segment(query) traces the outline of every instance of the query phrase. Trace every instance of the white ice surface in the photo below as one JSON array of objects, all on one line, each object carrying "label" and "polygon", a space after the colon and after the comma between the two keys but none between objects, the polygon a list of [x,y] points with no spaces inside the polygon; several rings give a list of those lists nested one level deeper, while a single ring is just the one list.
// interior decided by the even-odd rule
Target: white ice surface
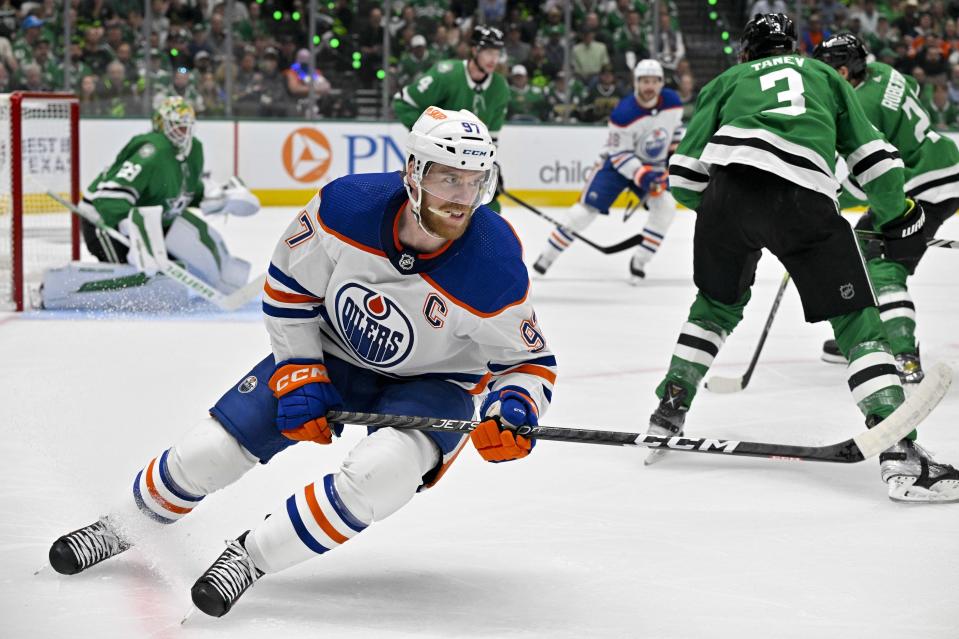
[{"label": "white ice surface", "polygon": [[[48,546],[59,535],[91,522],[117,499],[127,500],[135,472],[185,431],[268,350],[268,340],[256,311],[157,318],[0,316],[0,488],[5,508],[0,524],[0,637],[164,638],[383,637],[903,638],[959,638],[959,506],[903,506],[888,501],[874,459],[855,465],[803,464],[673,453],[655,467],[643,468],[643,450],[546,442],[524,461],[492,466],[468,448],[438,486],[334,552],[258,582],[229,615],[219,620],[196,614],[184,627],[178,624],[190,607],[189,586],[230,539],[280,508],[288,495],[334,469],[362,431],[353,427],[333,446],[298,445],[208,500],[191,516],[126,554],[75,577],[61,577],[45,566]],[[549,424],[641,431],[656,402],[653,394],[693,298],[690,213],[681,213],[641,288],[626,285],[627,254],[607,257],[576,244],[532,290],[537,312],[561,367],[553,406],[543,421]],[[845,384],[844,369],[817,359],[829,326],[804,324],[795,288],[788,290],[754,379],[744,393],[721,396],[702,391],[686,424],[690,434],[801,444],[827,444],[848,438],[864,426]],[[931,249],[913,283],[925,362],[959,362],[957,251]],[[778,262],[765,256],[745,319],[718,357],[714,372],[732,376],[744,371],[782,274]],[[230,219],[223,232],[236,253],[263,267],[292,209]],[[959,463],[959,392],[955,387],[921,429],[921,441],[947,462]],[[506,213],[523,238],[529,264],[540,250],[549,226],[523,210]],[[640,229],[641,218],[624,225],[616,219],[598,222],[588,234],[610,243]],[[943,237],[959,237],[959,222],[952,220],[938,233]]]}]

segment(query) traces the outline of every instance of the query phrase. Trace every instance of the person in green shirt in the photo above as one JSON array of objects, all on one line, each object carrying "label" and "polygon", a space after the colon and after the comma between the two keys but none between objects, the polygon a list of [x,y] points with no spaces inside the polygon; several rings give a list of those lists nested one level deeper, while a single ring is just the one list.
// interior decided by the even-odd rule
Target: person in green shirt
[{"label": "person in green shirt", "polygon": [[[763,247],[779,258],[797,287],[807,322],[830,321],[840,349],[848,361],[848,387],[869,428],[891,415],[906,400],[855,234],[837,210],[836,154],[845,157],[854,178],[861,183],[873,213],[872,229],[884,238],[889,259],[914,260],[926,249],[922,227],[926,217],[921,204],[905,196],[903,160],[868,119],[851,86],[829,64],[797,54],[795,24],[784,14],[757,14],[743,29],[741,61],[704,86],[686,133],[669,162],[669,182],[674,198],[697,213],[693,244],[694,281],[699,290],[676,344],[667,374],[655,391],[661,402],[650,418],[649,434],[670,437],[682,434],[685,418],[700,383],[726,339],[742,319]],[[907,439],[881,454],[881,476],[891,500],[922,503],[959,501],[959,470],[936,461]],[[666,451],[656,449],[647,458],[647,464],[660,460]]]},{"label": "person in green shirt", "polygon": [[546,96],[542,88],[530,84],[526,68],[522,65],[514,65],[511,71],[511,96],[508,111],[509,121],[540,122],[545,118],[547,107]]},{"label": "person in green shirt", "polygon": [[943,84],[937,83],[934,88],[932,98],[929,102],[924,105],[930,117],[930,123],[933,128],[940,131],[945,131],[951,129],[956,128],[959,123],[959,108],[949,100],[948,91],[947,87]]},{"label": "person in green shirt", "polygon": [[[510,90],[505,78],[495,71],[505,45],[502,30],[478,24],[473,30],[471,57],[467,60],[450,59],[438,62],[416,81],[404,87],[394,95],[393,106],[396,117],[409,129],[427,107],[432,106],[452,110],[466,109],[472,112],[487,126],[494,143],[498,145],[498,136],[506,118],[510,97]],[[489,205],[499,212],[498,200]]]},{"label": "person in green shirt", "polygon": [[423,73],[430,69],[435,61],[431,53],[427,48],[427,43],[426,39],[423,35],[417,34],[410,41],[410,51],[406,52],[401,55],[399,63],[400,77],[400,81],[405,84],[415,82],[421,77]]},{"label": "person in green shirt", "polygon": [[[867,63],[867,51],[861,39],[850,33],[839,33],[819,45],[813,53],[814,57],[832,66],[855,90],[855,94],[869,120],[899,152],[905,168],[905,193],[921,204],[927,216],[923,232],[925,239],[933,238],[939,227],[959,209],[959,148],[950,138],[935,132],[934,120],[922,105],[916,81],[885,64],[877,62]],[[899,375],[907,383],[918,383],[924,377],[915,335],[916,323],[915,307],[907,286],[907,278],[915,272],[921,253],[911,259],[883,259],[881,243],[873,241],[866,244],[869,274],[877,294],[880,316],[895,359]],[[840,204],[846,207],[865,204],[863,187],[855,177],[845,179]],[[823,345],[823,360],[840,363],[846,361],[831,340]],[[873,229],[875,215],[871,210],[858,221],[857,229],[868,231]]]},{"label": "person in green shirt", "polygon": [[[203,144],[192,135],[196,117],[193,107],[179,96],[164,98],[153,116],[153,130],[133,137],[122,149],[113,163],[94,179],[84,194],[78,208],[128,237],[144,234],[145,216],[155,214],[159,216],[166,249],[172,258],[184,262],[189,270],[222,292],[231,292],[246,284],[250,266],[248,262],[230,255],[220,234],[190,207],[198,207],[203,215],[216,213],[250,215],[259,210],[259,202],[245,188],[231,183],[229,187],[205,186],[202,178],[204,162]],[[90,222],[83,220],[81,230],[87,249],[101,262],[138,264],[139,256]]]}]

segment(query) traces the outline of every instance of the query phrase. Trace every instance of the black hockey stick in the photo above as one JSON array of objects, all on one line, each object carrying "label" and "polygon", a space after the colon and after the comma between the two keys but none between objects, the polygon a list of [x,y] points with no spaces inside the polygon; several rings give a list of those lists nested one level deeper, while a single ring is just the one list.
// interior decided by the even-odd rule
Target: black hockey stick
[{"label": "black hockey stick", "polygon": [[545,219],[586,244],[604,254],[613,254],[627,250],[641,244],[643,240],[643,234],[638,234],[611,246],[603,246],[592,241],[569,229],[552,217],[520,199],[508,191],[502,189],[500,192],[505,196],[531,212]]},{"label": "black hockey stick", "polygon": [[[927,240],[927,247],[933,247],[953,249],[959,249],[959,240],[951,240],[936,238]],[[882,234],[876,231],[862,230],[857,229],[855,232],[858,236],[870,239],[882,239]]]},{"label": "black hockey stick", "polygon": [[789,283],[790,275],[786,271],[780,285],[759,340],[747,369],[741,377],[733,378],[729,377],[713,376],[706,381],[706,389],[718,393],[731,393],[738,392],[746,388],[754,371],[775,317]]},{"label": "black hockey stick", "polygon": [[[629,446],[734,456],[763,457],[777,460],[846,463],[858,462],[878,454],[906,436],[932,411],[946,393],[952,381],[952,370],[941,363],[934,366],[917,388],[894,413],[874,427],[842,442],[823,446],[805,446],[704,438],[662,437],[647,434],[545,426],[521,427],[516,431],[521,435],[542,440],[618,446]],[[390,415],[337,411],[330,411],[326,416],[330,422],[408,430],[469,433],[479,425],[480,421]]]}]

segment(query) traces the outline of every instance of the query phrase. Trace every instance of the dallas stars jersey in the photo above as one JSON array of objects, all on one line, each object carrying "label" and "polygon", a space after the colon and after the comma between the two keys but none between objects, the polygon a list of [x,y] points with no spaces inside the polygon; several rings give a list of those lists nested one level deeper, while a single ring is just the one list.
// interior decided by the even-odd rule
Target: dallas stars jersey
[{"label": "dallas stars jersey", "polygon": [[136,136],[122,149],[114,163],[92,182],[84,196],[85,201],[95,207],[107,225],[116,228],[134,206],[149,206],[160,205],[164,207],[164,226],[169,223],[188,206],[199,204],[203,196],[203,187],[201,177],[203,165],[202,143],[194,137],[190,153],[184,161],[177,160],[177,150],[163,134],[158,132],[151,132]]},{"label": "dallas stars jersey", "polygon": [[[932,203],[959,197],[959,149],[952,140],[930,129],[930,118],[920,102],[918,84],[911,76],[905,76],[888,65],[881,63],[869,63],[865,79],[854,91],[866,115],[872,123],[899,151],[905,166],[905,191],[910,197]],[[845,193],[841,203],[862,204],[867,199],[860,186],[850,179],[843,183],[851,197]]]},{"label": "dallas stars jersey", "polygon": [[886,142],[869,122],[850,86],[835,70],[820,61],[795,55],[786,55],[737,64],[715,78],[703,89],[684,138],[670,161],[670,183],[675,199],[695,210],[709,181],[709,166],[714,165],[745,164],[775,174],[800,186],[836,199],[839,185],[834,175],[836,152],[845,156],[854,176],[864,188],[880,225],[901,214],[905,208],[903,189],[903,164],[896,149]]},{"label": "dallas stars jersey", "polygon": [[398,223],[409,204],[401,173],[351,175],[332,181],[296,216],[274,251],[264,288],[263,308],[276,362],[294,358],[323,359],[325,353],[390,378],[426,377],[450,381],[476,394],[508,387],[529,396],[541,415],[550,402],[557,368],[529,299],[529,280],[519,240],[508,223],[485,206],[478,207],[464,236],[429,254],[419,254],[399,244]]},{"label": "dallas stars jersey", "polygon": [[414,83],[400,90],[394,97],[393,105],[396,116],[407,128],[411,128],[423,111],[431,105],[450,110],[468,109],[487,126],[495,144],[503,124],[510,99],[510,90],[505,78],[496,73],[490,74],[482,84],[475,83],[469,76],[467,66],[468,62],[463,60],[445,60],[436,64]]}]

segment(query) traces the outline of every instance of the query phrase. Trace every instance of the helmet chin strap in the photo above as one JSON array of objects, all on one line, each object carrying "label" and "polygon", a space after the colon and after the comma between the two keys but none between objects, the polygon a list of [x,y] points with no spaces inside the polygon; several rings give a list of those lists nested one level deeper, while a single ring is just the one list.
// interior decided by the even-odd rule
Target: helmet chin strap
[{"label": "helmet chin strap", "polygon": [[478,85],[482,85],[486,81],[490,74],[485,72],[483,68],[479,63],[478,57],[475,54],[470,60],[475,67],[484,74],[479,81],[475,80],[474,81],[471,75],[470,78],[474,83]]}]

